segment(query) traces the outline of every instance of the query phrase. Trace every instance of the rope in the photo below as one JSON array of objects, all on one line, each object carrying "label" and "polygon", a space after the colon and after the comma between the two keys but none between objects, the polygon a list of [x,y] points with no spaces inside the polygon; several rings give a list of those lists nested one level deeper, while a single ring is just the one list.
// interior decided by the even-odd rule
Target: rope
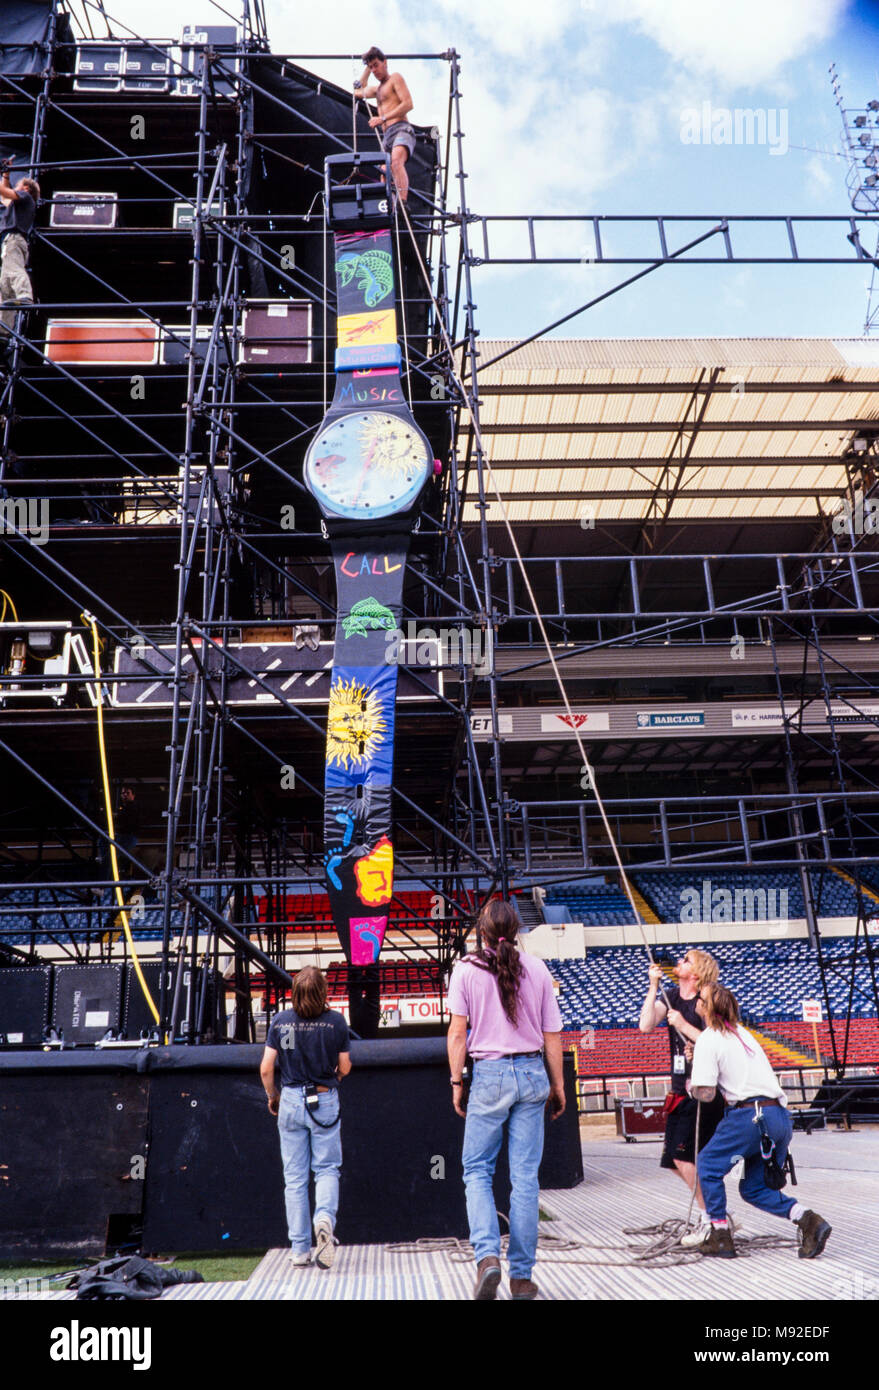
[{"label": "rope", "polygon": [[328,340],[327,325],[329,294],[327,280],[327,245],[329,234],[327,222],[327,201],[324,195],[323,202],[323,233],[322,237],[323,245],[323,403],[324,413],[326,413],[328,404],[327,391],[327,344]]},{"label": "rope", "polygon": [[[694,1168],[697,1164],[699,1151],[699,1136],[701,1112],[701,1101],[697,1099],[697,1104],[694,1139]],[[690,1198],[685,1225],[688,1231],[691,1223],[693,1207],[696,1195],[696,1190],[699,1184],[698,1169],[695,1174],[695,1178]]]},{"label": "rope", "polygon": [[397,249],[397,255],[400,277],[400,304],[403,336],[404,356],[406,367],[406,382],[410,411],[414,414],[410,363],[408,349],[407,327],[403,281],[403,272],[400,242],[399,215],[400,199],[394,198],[394,219]]},{"label": "rope", "polygon": [[91,628],[93,641],[98,737],[112,873],[119,912],[137,978],[146,1001],[156,1023],[160,1023],[160,1016],[143,974],[131,931],[121,884],[116,852],[115,835],[103,721],[103,689],[101,683],[100,647],[96,621],[90,613],[84,612],[80,615],[84,623]]},{"label": "rope", "polygon": [[[449,357],[449,370],[469,411],[479,451],[484,459],[505,526],[558,688],[562,698],[585,770],[588,774],[589,780],[618,871],[651,964],[655,964],[651,947],[610,824],[593,769],[586,752],[557,662],[527,572],[492,465],[484,446],[478,419],[473,407],[472,398],[455,366],[454,351],[430,282],[430,278],[419,250],[406,205],[397,200],[407,224],[413,246]],[[660,979],[659,987],[667,1009],[671,1007],[664,985]]]},{"label": "rope", "polygon": [[[657,1224],[636,1228],[623,1228],[622,1234],[641,1239],[627,1242],[590,1242],[565,1235],[541,1231],[538,1235],[538,1263],[585,1265],[625,1268],[660,1268],[695,1263],[704,1258],[698,1247],[688,1249],[680,1247],[680,1240],[687,1230],[686,1223],[678,1218],[670,1218]],[[383,1247],[388,1254],[448,1254],[451,1263],[472,1263],[475,1257],[472,1246],[462,1238],[423,1238],[415,1241],[390,1243]],[[784,1236],[766,1235],[745,1236],[738,1234],[735,1238],[736,1255],[746,1258],[765,1250],[795,1247],[798,1241]],[[591,1257],[589,1251],[606,1251],[623,1258]],[[501,1254],[506,1253],[509,1237],[505,1235],[501,1240]]]},{"label": "rope", "polygon": [[[399,209],[402,204],[408,227],[417,253],[417,246],[405,206],[395,194],[395,190],[389,187],[387,191],[389,198],[394,197],[394,221],[397,250],[397,256],[400,278],[400,294],[399,298],[403,337],[403,353],[406,370],[406,385],[410,411],[414,412],[412,392],[411,373],[408,349],[407,328],[400,242],[399,217]],[[374,132],[380,151],[386,154],[379,128],[375,126]],[[419,262],[430,292],[431,288],[423,262],[419,253]],[[364,103],[368,114],[369,108],[364,97]]]}]

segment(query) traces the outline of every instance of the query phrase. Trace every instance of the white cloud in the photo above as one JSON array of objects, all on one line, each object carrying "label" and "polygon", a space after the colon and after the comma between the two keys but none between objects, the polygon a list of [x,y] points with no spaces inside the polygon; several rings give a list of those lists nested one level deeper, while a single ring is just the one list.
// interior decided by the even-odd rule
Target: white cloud
[{"label": "white cloud", "polygon": [[[569,26],[582,20],[581,0],[551,0],[550,4],[535,3],[531,0],[468,0],[434,0],[433,15],[442,22],[449,33],[469,33],[483,45],[516,60],[499,73],[513,90],[528,81],[532,63],[561,38]],[[425,22],[419,17],[419,29]]]},{"label": "white cloud", "polygon": [[695,72],[711,74],[735,86],[754,86],[774,78],[782,66],[831,36],[847,7],[848,0],[767,0],[657,0],[626,0],[625,13],[611,16],[616,22],[633,23],[654,40],[674,61]]},{"label": "white cloud", "polygon": [[[374,42],[389,52],[442,53],[453,46],[461,55],[462,116],[468,200],[472,208],[505,212],[586,210],[598,190],[607,185],[653,136],[640,107],[625,105],[600,79],[608,41],[606,26],[594,22],[582,0],[554,0],[547,6],[528,0],[437,0],[432,8],[416,9],[409,0],[376,0],[365,16],[360,0],[333,0],[332,6],[302,5],[299,0],[268,0],[267,15],[272,51],[290,54],[361,52]],[[446,62],[409,60],[390,63],[404,72],[416,103],[411,117],[419,124],[437,124],[445,135],[449,72]],[[178,0],[106,0],[109,15],[150,36],[179,34],[182,21]],[[308,61],[306,65],[348,88],[360,65],[353,58],[336,63],[325,60]],[[212,8],[204,2],[190,12],[207,22]],[[629,151],[621,165],[619,150]],[[210,22],[223,22],[216,12]]]},{"label": "white cloud", "polygon": [[840,165],[840,161],[826,158],[818,155],[814,155],[806,162],[807,187],[810,194],[814,197],[820,199],[830,190],[842,188],[842,171]]},{"label": "white cloud", "polygon": [[[468,204],[473,211],[495,213],[583,213],[596,211],[624,181],[680,152],[680,109],[726,99],[720,86],[788,82],[782,66],[831,33],[848,0],[667,0],[627,0],[626,6],[593,0],[436,0],[424,8],[410,0],[377,0],[364,12],[361,0],[333,0],[332,5],[302,4],[300,0],[269,0],[266,7],[272,50],[290,55],[347,51],[353,56],[338,62],[305,59],[307,66],[348,88],[360,66],[355,56],[375,42],[390,52],[442,52],[453,46],[461,55],[462,116]],[[390,64],[403,70],[415,100],[414,121],[445,131],[449,65],[441,61],[403,60]],[[110,14],[149,36],[179,34],[183,21],[178,0],[105,0]],[[562,227],[543,234],[566,253],[579,254],[583,240]],[[197,0],[186,17],[223,22],[206,0]],[[821,173],[810,170],[810,190],[817,199],[821,189]],[[669,62],[652,50],[644,35],[668,55]],[[638,54],[629,70],[628,53]]]}]

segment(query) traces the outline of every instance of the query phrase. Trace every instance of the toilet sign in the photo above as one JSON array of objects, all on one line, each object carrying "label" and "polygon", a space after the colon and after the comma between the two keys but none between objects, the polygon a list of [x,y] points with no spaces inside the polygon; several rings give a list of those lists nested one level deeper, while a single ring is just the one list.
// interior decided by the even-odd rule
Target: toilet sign
[{"label": "toilet sign", "polygon": [[802,1000],[803,1021],[812,1023],[813,1042],[816,1060],[820,1065],[821,1059],[817,1025],[822,1021],[822,1008],[820,1000],[810,999]]}]

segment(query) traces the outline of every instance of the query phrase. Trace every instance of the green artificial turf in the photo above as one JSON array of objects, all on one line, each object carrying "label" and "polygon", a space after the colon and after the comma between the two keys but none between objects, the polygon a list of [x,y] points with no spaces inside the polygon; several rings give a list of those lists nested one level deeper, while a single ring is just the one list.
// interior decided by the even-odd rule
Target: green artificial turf
[{"label": "green artificial turf", "polygon": [[[176,1269],[196,1269],[207,1282],[242,1281],[248,1278],[260,1262],[265,1252],[236,1252],[225,1255],[183,1252],[174,1257],[173,1264]],[[77,1265],[75,1261],[61,1262],[43,1262],[22,1264],[0,1260],[0,1295],[5,1292],[7,1297],[18,1292],[23,1296],[30,1292],[40,1291],[34,1283],[14,1291],[10,1282],[19,1283],[26,1280],[49,1279],[55,1274],[73,1273],[85,1265]],[[65,1287],[65,1280],[45,1284],[44,1291],[61,1290]],[[86,1262],[90,1266],[98,1262],[91,1260]]]}]

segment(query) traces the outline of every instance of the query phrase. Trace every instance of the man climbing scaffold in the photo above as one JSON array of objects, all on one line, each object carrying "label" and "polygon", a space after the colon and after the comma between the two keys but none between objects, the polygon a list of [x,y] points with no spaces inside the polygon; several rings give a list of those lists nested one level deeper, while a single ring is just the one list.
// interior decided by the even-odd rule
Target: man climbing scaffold
[{"label": "man climbing scaffold", "polygon": [[[415,148],[415,130],[406,118],[413,107],[413,100],[402,74],[389,72],[387,60],[383,52],[373,45],[363,56],[365,69],[359,81],[354,83],[355,93],[367,100],[376,99],[379,114],[369,119],[370,127],[379,131],[382,147],[391,157],[391,167],[399,199],[403,203],[407,202],[409,183],[406,165]],[[371,76],[376,85],[364,86]]]}]

